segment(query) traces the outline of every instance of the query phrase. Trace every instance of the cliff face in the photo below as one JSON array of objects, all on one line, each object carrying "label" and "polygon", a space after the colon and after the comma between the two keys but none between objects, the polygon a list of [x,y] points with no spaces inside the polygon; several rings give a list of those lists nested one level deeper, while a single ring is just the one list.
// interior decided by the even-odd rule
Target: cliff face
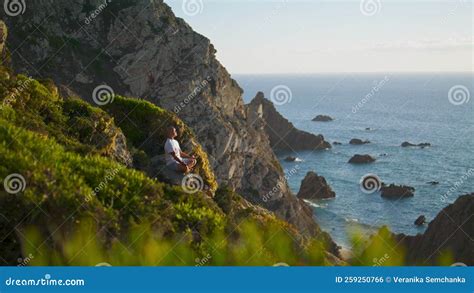
[{"label": "cliff face", "polygon": [[406,247],[407,251],[407,261],[410,263],[424,265],[435,265],[439,260],[439,256],[443,253],[449,251],[451,252],[455,262],[461,262],[470,266],[474,266],[474,193],[461,196],[452,204],[446,207],[430,222],[428,227],[424,234],[419,234],[415,236],[409,236],[402,234],[396,235],[398,241]]},{"label": "cliff face", "polygon": [[209,40],[191,29],[182,19],[176,18],[169,7],[160,0],[106,1],[29,1],[24,15],[13,17],[4,17],[10,29],[9,39],[13,66],[17,72],[23,72],[36,77],[50,77],[58,84],[70,88],[90,101],[94,88],[104,83],[112,88],[114,92],[146,99],[164,108],[175,112],[194,132],[207,153],[220,185],[228,185],[243,194],[251,203],[258,204],[273,211],[278,215],[298,227],[300,231],[313,235],[319,234],[320,230],[313,220],[311,210],[302,202],[291,195],[282,170],[261,127],[248,118],[241,96],[242,90],[215,57],[215,50]]},{"label": "cliff face", "polygon": [[287,150],[291,151],[306,150],[317,150],[331,148],[331,144],[327,142],[322,135],[316,135],[296,129],[291,122],[290,122],[280,114],[278,112],[271,101],[265,99],[263,93],[259,92],[253,100],[247,106],[250,115],[263,118],[265,124],[264,128],[266,133],[268,136],[271,146],[275,150]]}]

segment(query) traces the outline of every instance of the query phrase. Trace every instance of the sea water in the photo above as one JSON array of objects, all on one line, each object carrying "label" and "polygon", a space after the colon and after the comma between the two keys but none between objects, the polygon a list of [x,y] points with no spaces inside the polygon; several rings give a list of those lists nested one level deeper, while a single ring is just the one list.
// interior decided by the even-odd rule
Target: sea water
[{"label": "sea water", "polygon": [[[471,99],[474,94],[474,80],[472,74],[456,73],[421,73],[417,74],[397,73],[342,73],[338,74],[237,75],[233,76],[244,90],[244,100],[248,104],[258,91],[264,92],[266,98],[273,101],[277,110],[298,128],[315,134],[322,134],[328,142],[340,141],[343,145],[333,145],[331,149],[320,151],[288,151],[276,153],[283,167],[288,174],[288,182],[292,191],[296,194],[307,171],[314,171],[319,175],[324,176],[337,195],[334,199],[310,201],[316,221],[341,245],[349,246],[348,234],[355,229],[370,232],[385,224],[395,233],[415,234],[424,232],[427,226],[415,226],[414,222],[418,216],[425,215],[429,222],[446,206],[451,203],[459,196],[474,191],[474,103]],[[360,179],[367,174],[374,174],[386,183],[409,185],[416,189],[414,197],[397,200],[382,199],[379,192],[368,194],[361,190]],[[370,154],[376,158],[376,163],[357,165],[346,163],[355,154]],[[400,146],[405,140],[414,143],[428,142],[433,146],[425,148],[413,147],[404,148]],[[330,115],[335,120],[330,122],[315,122],[311,120],[318,114]],[[367,139],[372,143],[361,145],[348,145],[351,138]],[[285,162],[284,158],[290,155],[298,157],[298,162]],[[440,182],[435,185],[428,183],[432,181]]]}]

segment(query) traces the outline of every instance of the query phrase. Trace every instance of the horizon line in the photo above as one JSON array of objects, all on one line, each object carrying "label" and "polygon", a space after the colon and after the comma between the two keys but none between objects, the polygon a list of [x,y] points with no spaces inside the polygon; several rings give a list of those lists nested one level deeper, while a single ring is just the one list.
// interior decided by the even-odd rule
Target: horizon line
[{"label": "horizon line", "polygon": [[401,74],[399,73],[406,74],[474,74],[474,71],[338,71],[321,71],[319,72],[256,72],[258,73],[252,72],[234,72],[229,74],[234,75],[301,75],[322,74]]}]

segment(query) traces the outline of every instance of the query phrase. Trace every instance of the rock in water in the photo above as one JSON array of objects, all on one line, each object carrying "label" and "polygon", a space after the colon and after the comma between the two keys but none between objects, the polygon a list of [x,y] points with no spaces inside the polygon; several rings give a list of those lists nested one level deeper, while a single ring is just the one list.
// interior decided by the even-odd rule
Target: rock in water
[{"label": "rock in water", "polygon": [[419,226],[423,225],[426,221],[426,217],[424,215],[420,215],[415,221],[414,224],[418,226]]},{"label": "rock in water", "polygon": [[354,138],[350,140],[349,144],[354,145],[358,145],[367,144],[371,142],[368,140],[363,141],[363,140],[356,138]]},{"label": "rock in water", "polygon": [[334,140],[333,145],[342,145],[342,143],[337,141],[335,141]]},{"label": "rock in water", "polygon": [[437,181],[430,181],[426,183],[429,183],[427,184],[433,185],[437,185],[440,183]]},{"label": "rock in water", "polygon": [[316,117],[312,119],[312,121],[325,122],[333,121],[334,119],[331,117],[327,115],[317,115]]},{"label": "rock in water", "polygon": [[394,199],[396,199],[410,197],[414,196],[415,188],[408,186],[391,184],[389,185],[383,185],[380,190],[381,192],[381,196],[385,198]]},{"label": "rock in water", "polygon": [[414,144],[406,141],[401,144],[401,147],[420,147],[422,148],[431,146],[431,144],[429,143],[424,143]]},{"label": "rock in water", "polygon": [[293,162],[298,158],[291,156],[289,156],[284,159],[284,160],[288,162]]},{"label": "rock in water", "polygon": [[439,261],[441,254],[448,252],[453,256],[452,263],[461,262],[469,266],[474,266],[474,193],[470,194],[461,196],[453,203],[444,208],[429,224],[425,232],[416,236],[412,236],[401,234],[396,235],[397,240],[406,250],[406,258],[409,264],[424,265],[439,265]]},{"label": "rock in water", "polygon": [[335,193],[328,184],[323,176],[318,176],[315,172],[311,171],[306,174],[306,175],[301,184],[300,189],[297,195],[298,198],[307,199],[318,199],[331,198],[335,197]]},{"label": "rock in water", "polygon": [[355,154],[353,157],[352,156],[348,162],[348,163],[357,164],[373,163],[376,159],[371,156],[367,154],[362,155],[358,154]]},{"label": "rock in water", "polygon": [[317,150],[331,148],[331,144],[325,141],[323,135],[316,135],[296,129],[293,124],[281,115],[275,108],[272,102],[264,98],[264,93],[259,92],[253,100],[246,106],[250,122],[256,124],[260,121],[264,126],[265,132],[269,139],[271,147],[275,150]]}]

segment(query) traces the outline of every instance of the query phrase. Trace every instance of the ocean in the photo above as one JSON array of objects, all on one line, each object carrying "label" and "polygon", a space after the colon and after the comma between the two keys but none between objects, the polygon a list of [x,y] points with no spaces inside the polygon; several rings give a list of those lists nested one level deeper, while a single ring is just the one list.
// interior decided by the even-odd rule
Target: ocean
[{"label": "ocean", "polygon": [[[413,235],[424,232],[427,226],[415,226],[414,221],[421,215],[425,215],[428,223],[445,207],[459,196],[474,191],[474,101],[469,100],[474,93],[474,75],[466,73],[421,73],[417,74],[399,73],[340,73],[342,74],[272,75],[233,75],[244,91],[244,101],[248,104],[258,91],[264,92],[266,98],[273,101],[278,111],[298,128],[316,134],[322,134],[328,142],[342,142],[328,150],[316,151],[281,152],[276,154],[288,175],[288,180],[291,190],[296,194],[306,173],[311,170],[325,177],[336,194],[334,199],[311,201],[315,218],[322,228],[328,232],[339,245],[350,247],[349,236],[352,231],[371,233],[383,225],[387,225],[393,232]],[[409,185],[416,189],[414,197],[397,200],[388,200],[381,197],[379,191],[369,194],[362,192],[360,184],[361,178],[368,174],[374,174],[386,183]],[[347,164],[348,159],[355,154],[369,154],[377,158],[375,163],[361,165]],[[432,146],[426,148],[412,147],[404,148],[400,146],[405,140],[414,143],[429,142]],[[313,118],[318,114],[330,115],[335,121],[327,122],[313,122]],[[361,145],[348,145],[351,138],[367,139],[372,143]],[[289,154],[300,159],[296,162],[283,161]],[[432,180],[440,183],[435,185],[429,184]]]}]

